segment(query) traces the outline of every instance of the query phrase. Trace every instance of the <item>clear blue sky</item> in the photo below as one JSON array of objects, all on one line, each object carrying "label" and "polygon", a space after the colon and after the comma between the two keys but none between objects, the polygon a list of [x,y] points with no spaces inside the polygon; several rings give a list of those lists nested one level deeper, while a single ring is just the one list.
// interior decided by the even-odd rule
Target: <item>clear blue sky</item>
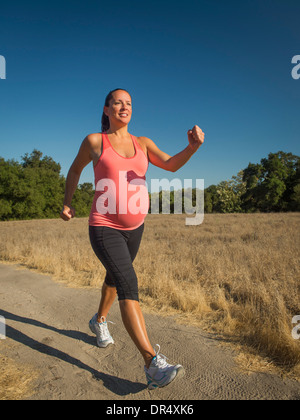
[{"label": "clear blue sky", "polygon": [[[271,152],[284,151],[300,155],[300,81],[292,78],[292,57],[300,54],[300,33],[299,28],[300,2],[288,0],[218,0],[176,1],[162,0],[98,1],[86,0],[18,1],[10,0],[0,5],[0,54],[5,57],[7,65],[7,80],[0,80],[0,157],[20,160],[22,155],[36,148],[62,165],[62,172],[65,176],[84,137],[91,132],[99,132],[104,99],[109,90],[122,87],[130,91],[133,98],[133,118],[129,128],[132,134],[150,137],[163,150],[173,156],[187,145],[187,130],[197,123],[206,134],[206,143],[186,166],[175,174],[169,174],[150,165],[148,178],[205,178],[205,187],[229,179],[250,162],[256,163]],[[83,172],[80,182],[93,182],[93,171],[91,163]]]}]

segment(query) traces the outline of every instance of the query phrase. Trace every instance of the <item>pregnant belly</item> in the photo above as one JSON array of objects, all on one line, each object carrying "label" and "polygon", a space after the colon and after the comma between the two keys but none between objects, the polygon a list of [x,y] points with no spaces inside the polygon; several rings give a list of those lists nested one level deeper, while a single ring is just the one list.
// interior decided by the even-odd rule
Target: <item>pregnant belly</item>
[{"label": "pregnant belly", "polygon": [[118,191],[113,185],[109,187],[104,191],[96,191],[90,217],[90,225],[102,225],[116,228],[117,229],[134,229],[142,224],[149,210],[149,199],[148,190],[144,181],[143,183],[132,185],[128,183],[128,187]]}]

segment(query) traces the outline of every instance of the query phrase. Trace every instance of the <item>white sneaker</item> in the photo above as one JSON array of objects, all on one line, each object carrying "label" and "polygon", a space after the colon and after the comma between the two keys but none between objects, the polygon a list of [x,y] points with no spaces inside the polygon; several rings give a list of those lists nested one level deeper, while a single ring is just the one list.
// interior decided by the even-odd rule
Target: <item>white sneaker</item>
[{"label": "white sneaker", "polygon": [[179,365],[171,365],[166,362],[166,356],[160,354],[160,346],[157,344],[159,348],[157,352],[148,369],[144,367],[145,372],[148,383],[148,389],[153,389],[163,387],[171,383],[178,375],[182,376],[184,374],[184,370],[182,366],[178,364]]},{"label": "white sneaker", "polygon": [[[114,344],[114,341],[109,332],[106,319],[103,316],[101,319],[102,323],[98,323],[97,320],[98,314],[95,314],[93,318],[91,319],[89,323],[89,327],[92,333],[96,335],[97,339],[97,343],[98,347],[103,348],[107,347],[110,344]],[[109,321],[107,321],[111,323],[113,322]]]}]

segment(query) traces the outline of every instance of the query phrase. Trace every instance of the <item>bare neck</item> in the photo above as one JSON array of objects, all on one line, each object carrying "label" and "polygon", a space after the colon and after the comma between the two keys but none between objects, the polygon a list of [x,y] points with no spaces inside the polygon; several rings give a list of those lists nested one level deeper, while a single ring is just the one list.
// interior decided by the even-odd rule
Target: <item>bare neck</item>
[{"label": "bare neck", "polygon": [[123,138],[128,136],[128,125],[120,127],[118,127],[111,125],[109,129],[108,131],[107,129],[107,134],[112,134],[117,137],[119,138]]}]

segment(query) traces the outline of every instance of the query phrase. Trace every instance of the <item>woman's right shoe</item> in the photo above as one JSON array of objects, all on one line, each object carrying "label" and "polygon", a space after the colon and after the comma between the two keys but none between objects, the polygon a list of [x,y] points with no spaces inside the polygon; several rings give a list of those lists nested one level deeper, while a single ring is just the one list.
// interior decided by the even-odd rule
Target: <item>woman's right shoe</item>
[{"label": "woman's right shoe", "polygon": [[166,356],[160,354],[160,346],[157,344],[159,348],[157,352],[148,369],[147,370],[146,365],[144,368],[148,385],[148,389],[153,390],[151,389],[160,388],[166,386],[172,382],[176,377],[184,375],[184,370],[182,366],[178,364],[179,365],[171,365],[166,362]]},{"label": "woman's right shoe", "polygon": [[103,316],[100,323],[97,322],[98,314],[95,314],[93,318],[91,319],[89,323],[89,327],[92,333],[96,335],[97,339],[97,343],[98,347],[103,348],[107,347],[110,344],[114,344],[114,341],[109,332],[106,319]]}]

